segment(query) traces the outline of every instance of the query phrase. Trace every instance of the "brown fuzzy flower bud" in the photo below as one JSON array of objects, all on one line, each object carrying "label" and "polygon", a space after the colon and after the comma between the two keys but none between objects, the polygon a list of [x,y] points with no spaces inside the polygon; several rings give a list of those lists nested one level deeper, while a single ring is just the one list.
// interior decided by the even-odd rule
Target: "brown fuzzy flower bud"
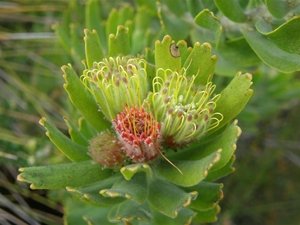
[{"label": "brown fuzzy flower bud", "polygon": [[125,155],[123,154],[121,145],[117,139],[114,135],[107,131],[106,131],[99,134],[90,141],[89,150],[89,152],[93,160],[105,167],[112,168],[120,166],[123,164]]}]

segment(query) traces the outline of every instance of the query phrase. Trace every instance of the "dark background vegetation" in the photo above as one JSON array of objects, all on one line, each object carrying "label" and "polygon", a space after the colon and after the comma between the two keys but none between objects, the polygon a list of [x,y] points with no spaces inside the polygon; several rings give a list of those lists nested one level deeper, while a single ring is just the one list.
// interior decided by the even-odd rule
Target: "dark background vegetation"
[{"label": "dark background vegetation", "polygon": [[[62,88],[60,65],[67,63],[70,59],[58,42],[53,31],[52,26],[61,19],[63,13],[68,5],[68,1],[12,0],[14,1],[0,1],[0,163],[0,224],[7,224],[8,220],[15,224],[63,224],[63,207],[56,199],[53,193],[50,197],[46,191],[30,191],[27,186],[16,181],[17,169],[21,166],[48,164],[63,161],[53,147],[44,136],[44,132],[37,123],[41,115],[49,115],[61,129],[65,129],[60,114],[69,109]],[[299,82],[300,73],[282,74],[272,71],[267,73],[254,73],[254,84],[255,94],[246,110],[242,113],[240,120],[243,133],[238,143],[237,159],[235,164],[236,172],[223,180],[224,184],[224,198],[221,203],[222,211],[216,224],[229,225],[295,225],[300,224],[300,130],[300,97],[294,94],[299,92],[300,86],[295,86],[295,82]]]}]

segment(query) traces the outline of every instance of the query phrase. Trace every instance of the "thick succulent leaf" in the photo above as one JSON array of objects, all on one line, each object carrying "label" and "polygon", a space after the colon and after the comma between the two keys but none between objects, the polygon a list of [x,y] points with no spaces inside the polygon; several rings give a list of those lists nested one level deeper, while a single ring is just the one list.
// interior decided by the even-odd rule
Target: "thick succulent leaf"
[{"label": "thick succulent leaf", "polygon": [[103,15],[102,14],[102,10],[101,12],[99,1],[97,0],[87,0],[85,10],[85,24],[87,29],[92,30],[94,29],[98,31],[98,32],[102,30],[101,26],[101,22],[100,22]]},{"label": "thick succulent leaf", "polygon": [[86,120],[85,118],[81,117],[78,119],[78,123],[79,131],[87,140],[89,140],[95,136],[97,135],[97,130],[92,127]]},{"label": "thick succulent leaf", "polygon": [[247,73],[246,74],[238,73],[221,93],[221,95],[216,105],[215,112],[220,112],[223,116],[223,118],[217,127],[211,130],[210,133],[214,132],[230,122],[241,112],[246,105],[253,93],[253,90],[249,88],[252,84],[252,75]]},{"label": "thick succulent leaf", "polygon": [[198,193],[195,192],[187,193],[183,191],[183,190],[172,184],[163,180],[155,179],[151,179],[149,186],[149,194],[148,201],[151,207],[161,213],[171,218],[176,218],[179,212],[182,208],[190,205],[191,201],[195,199]]},{"label": "thick succulent leaf", "polygon": [[289,5],[288,1],[282,0],[265,0],[265,3],[269,11],[274,17],[281,18],[285,16],[288,13],[289,9]]},{"label": "thick succulent leaf", "polygon": [[178,213],[178,214],[176,218],[171,218],[155,211],[153,211],[153,219],[151,225],[183,225],[183,224],[187,225],[191,224],[192,220],[196,213],[189,209],[185,208],[182,208]]},{"label": "thick succulent leaf", "polygon": [[119,197],[109,198],[99,195],[99,191],[105,189],[109,188],[121,177],[117,176],[113,176],[106,179],[101,180],[94,183],[89,184],[82,187],[66,187],[66,190],[81,199],[89,203],[100,206],[110,206],[121,202],[124,201],[124,197]]},{"label": "thick succulent leaf", "polygon": [[299,35],[294,35],[300,33],[300,16],[291,19],[277,28],[273,31],[265,34],[268,39],[273,41],[278,47],[285,51],[293,54],[297,54],[300,58],[300,39]]},{"label": "thick succulent leaf", "polygon": [[105,197],[113,197],[113,198],[117,197],[121,197],[134,200],[135,201],[140,204],[142,204],[145,200],[147,196],[147,182],[145,173],[141,173],[136,175],[130,180],[129,181],[122,178],[116,181],[112,187],[108,189],[104,189],[100,191],[100,194]]},{"label": "thick succulent leaf", "polygon": [[64,120],[68,128],[68,131],[70,136],[72,140],[73,141],[78,144],[85,146],[88,146],[88,141],[83,135],[77,128],[73,123],[66,118],[64,118]]},{"label": "thick succulent leaf", "polygon": [[239,71],[242,71],[258,65],[261,61],[253,51],[247,42],[244,38],[236,39],[222,43],[218,47],[215,51],[217,55],[218,59],[216,66],[216,73],[220,75],[231,76],[231,77]]},{"label": "thick succulent leaf", "polygon": [[220,210],[220,209],[219,205],[216,205],[216,206],[210,209],[202,211],[197,211],[197,215],[194,218],[193,222],[200,223],[211,223],[217,221],[217,215],[219,214]]},{"label": "thick succulent leaf", "polygon": [[214,141],[210,144],[208,144],[203,148],[204,150],[203,151],[207,153],[214,151],[214,149],[222,148],[221,157],[219,161],[212,167],[210,172],[221,169],[222,168],[229,162],[234,154],[237,147],[236,144],[237,140],[239,137],[241,133],[241,129],[237,126],[237,120],[232,123],[232,124],[228,126],[221,136],[217,138],[218,139]]},{"label": "thick succulent leaf", "polygon": [[101,112],[99,112],[99,108],[93,98],[86,89],[84,85],[80,80],[71,65],[61,67],[64,74],[63,76],[65,81],[64,87],[71,101],[74,105],[81,113],[84,117],[93,127],[99,131],[111,126],[108,120],[107,122]]},{"label": "thick succulent leaf", "polygon": [[215,44],[217,47],[221,36],[222,28],[222,26],[218,18],[214,16],[214,14],[210,11],[207,9],[205,9],[200,12],[197,15],[194,19],[195,23],[199,26],[196,26],[194,30],[192,32],[192,38],[201,42],[209,42]]},{"label": "thick succulent leaf", "polygon": [[234,172],[235,170],[233,166],[233,164],[235,160],[235,155],[233,155],[229,162],[223,167],[217,170],[211,171],[205,179],[207,181],[215,181],[230,174]]},{"label": "thick succulent leaf", "polygon": [[115,34],[117,31],[117,27],[119,24],[119,18],[118,11],[116,9],[112,9],[110,12],[106,22],[106,32],[107,40],[110,34]]},{"label": "thick succulent leaf", "polygon": [[223,14],[231,20],[239,23],[246,22],[247,18],[240,4],[239,0],[214,0],[214,1],[216,5]]},{"label": "thick succulent leaf", "polygon": [[214,72],[215,66],[217,59],[217,57],[211,53],[211,46],[209,43],[205,43],[201,44],[198,42],[196,42],[191,52],[187,58],[183,66],[185,69],[186,67],[186,72],[188,76],[197,75],[195,82],[196,85],[204,85],[212,79],[212,76]]},{"label": "thick succulent leaf", "polygon": [[169,69],[174,71],[178,71],[181,67],[181,61],[180,52],[177,45],[175,43],[170,36],[166,35],[161,42],[157,40],[155,43],[155,61],[156,69],[160,68],[165,69]]},{"label": "thick succulent leaf", "polygon": [[143,0],[136,0],[135,3],[140,7],[145,7],[149,9],[151,12],[152,10],[152,13],[156,14],[156,3],[155,1]]},{"label": "thick succulent leaf", "polygon": [[142,49],[146,46],[147,42],[147,38],[146,40],[145,35],[146,34],[150,25],[152,17],[151,13],[149,9],[145,7],[141,7],[137,9],[137,12],[135,18],[135,26],[132,37],[132,53],[135,54],[136,54],[142,51]]},{"label": "thick succulent leaf", "polygon": [[54,145],[68,158],[73,161],[80,161],[89,159],[88,155],[87,154],[87,148],[74,142],[67,137],[45,118],[40,119],[40,123],[46,130],[46,134]]},{"label": "thick succulent leaf", "polygon": [[190,54],[192,50],[192,48],[191,47],[187,47],[187,45],[186,41],[182,40],[180,40],[177,44],[180,54],[181,61],[181,65],[184,65],[184,61],[185,62],[187,58]]},{"label": "thick succulent leaf", "polygon": [[64,224],[67,225],[75,225],[73,224],[80,225],[112,225],[115,223],[110,223],[107,218],[107,215],[109,211],[109,208],[102,208],[91,204],[87,204],[81,201],[77,200],[73,198],[68,198],[64,203]]},{"label": "thick succulent leaf", "polygon": [[109,37],[109,56],[115,57],[116,56],[122,55],[126,55],[130,54],[131,47],[130,44],[129,29],[126,27],[122,25],[117,26],[117,30],[116,34],[110,34]]},{"label": "thick succulent leaf", "polygon": [[81,41],[82,39],[81,33],[81,29],[80,29],[78,24],[74,23],[72,23],[68,26],[70,26],[71,47],[71,56],[77,61],[78,65],[84,57],[84,49]]},{"label": "thick succulent leaf", "polygon": [[150,166],[148,164],[144,163],[139,163],[137,164],[133,164],[122,167],[120,170],[121,173],[126,180],[131,180],[133,176],[137,173],[142,172],[146,173],[150,178],[153,176],[153,173]]},{"label": "thick succulent leaf", "polygon": [[177,185],[185,187],[193,186],[197,184],[204,179],[207,175],[210,168],[216,163],[220,160],[220,151],[214,150],[216,151],[207,156],[197,160],[177,160],[179,161],[171,160],[181,172],[177,171],[174,167],[167,162],[164,161],[158,164],[155,168],[155,172],[169,181]]},{"label": "thick succulent leaf", "polygon": [[84,35],[85,48],[85,52],[86,60],[88,68],[92,68],[94,62],[98,62],[101,61],[104,55],[103,50],[101,46],[100,40],[98,34],[96,30],[93,30],[91,31],[87,29],[84,30],[85,37]]},{"label": "thick succulent leaf", "polygon": [[108,215],[108,217],[109,221],[114,223],[121,222],[125,222],[125,224],[136,220],[144,220],[149,219],[150,212],[148,212],[147,207],[130,200],[128,200],[124,202],[119,204],[112,207]]},{"label": "thick succulent leaf", "polygon": [[68,16],[64,16],[61,21],[60,23],[54,25],[54,27],[55,33],[62,45],[65,49],[65,50],[70,51],[71,47],[71,39],[70,35],[68,31],[69,31],[69,20]]},{"label": "thick succulent leaf", "polygon": [[67,186],[77,187],[82,185],[86,185],[93,182],[103,179],[111,175],[111,170],[102,170],[99,165],[93,162],[89,161],[84,161],[82,162],[62,164],[47,166],[43,166],[20,168],[19,171],[21,172],[18,176],[18,180],[24,182],[31,183],[30,187],[33,189],[55,189],[64,188]]},{"label": "thick succulent leaf", "polygon": [[223,191],[222,193],[223,184],[214,183],[206,182],[202,182],[196,186],[186,189],[187,191],[196,190],[198,194],[197,199],[193,200],[189,208],[199,211],[203,211],[211,209],[215,207],[223,197]]},{"label": "thick succulent leaf", "polygon": [[262,34],[256,31],[243,30],[243,34],[245,38],[253,50],[262,61],[268,65],[286,73],[292,72],[300,70],[300,50],[299,52],[300,40],[299,35],[294,35],[294,32],[300,32],[299,21],[300,21],[300,17],[296,17],[279,27],[275,30],[271,32],[266,34]]},{"label": "thick succulent leaf", "polygon": [[237,140],[241,133],[241,129],[237,125],[237,119],[233,123],[226,127],[224,131],[213,139],[208,142],[203,144],[199,140],[199,144],[195,144],[190,147],[187,151],[184,151],[175,157],[180,159],[189,160],[195,160],[203,158],[213,153],[218,149],[223,149],[220,153],[220,158],[212,167],[209,172],[210,173],[223,167],[228,163],[234,154],[236,148],[236,144]]},{"label": "thick succulent leaf", "polygon": [[[190,19],[187,15],[189,14],[185,14],[179,15],[177,13],[172,11],[168,6],[163,3],[158,3],[158,12],[159,16],[162,26],[165,31],[165,33],[170,34],[174,39],[178,40],[182,39],[186,39],[189,34],[192,24],[189,20]],[[174,5],[176,9],[175,11],[181,10],[183,8],[172,2],[172,4],[170,1],[170,4]],[[179,1],[179,5],[183,4],[183,2]]]},{"label": "thick succulent leaf", "polygon": [[133,8],[129,5],[126,5],[124,6],[120,9],[118,14],[119,18],[118,21],[118,25],[125,25],[126,23],[127,22],[133,18],[134,14]]},{"label": "thick succulent leaf", "polygon": [[161,0],[160,2],[165,5],[175,14],[178,16],[181,16],[187,12],[187,7],[185,2],[180,0]]},{"label": "thick succulent leaf", "polygon": [[100,42],[103,49],[103,52],[106,52],[104,51],[107,47],[105,29],[105,28],[101,20],[102,14],[99,2],[98,0],[88,0],[86,4],[85,11],[85,24],[87,29],[92,30],[96,30],[99,35]]}]

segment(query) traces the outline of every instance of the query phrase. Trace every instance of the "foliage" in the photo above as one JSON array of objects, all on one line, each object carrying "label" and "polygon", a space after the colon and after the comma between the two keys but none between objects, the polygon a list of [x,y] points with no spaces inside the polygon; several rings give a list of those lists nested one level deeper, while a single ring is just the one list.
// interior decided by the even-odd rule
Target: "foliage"
[{"label": "foliage", "polygon": [[[152,91],[151,81],[157,74],[156,68],[161,67],[176,70],[187,66],[194,74],[198,66],[206,68],[209,73],[215,69],[213,81],[216,85],[215,93],[220,93],[225,87],[242,88],[237,77],[230,83],[232,76],[240,71],[247,71],[253,73],[254,95],[239,119],[244,130],[237,157],[238,174],[225,179],[225,198],[219,224],[235,223],[240,224],[295,224],[298,217],[293,212],[299,205],[297,191],[296,172],[288,172],[296,170],[299,157],[295,151],[299,137],[293,130],[297,117],[284,126],[292,111],[298,107],[299,85],[299,64],[299,36],[295,35],[299,29],[299,0],[230,0],[142,1],[99,1],[93,0],[81,1],[71,0],[67,9],[65,1],[41,4],[38,0],[23,9],[33,15],[22,14],[26,20],[36,22],[24,22],[26,26],[16,26],[10,23],[1,26],[7,33],[1,33],[1,58],[1,82],[5,95],[1,95],[1,156],[5,165],[9,159],[12,163],[26,165],[65,162],[69,161],[58,154],[54,156],[48,143],[40,134],[34,123],[37,117],[46,116],[48,120],[43,120],[48,136],[60,150],[72,160],[91,159],[86,153],[91,140],[105,127],[112,132],[111,120],[99,120],[98,105],[83,81],[76,76],[93,67],[94,61],[98,62],[109,56],[128,55],[146,60],[150,91]],[[218,205],[222,194],[223,185],[211,182],[221,176],[231,173],[235,147],[229,147],[227,136],[234,142],[238,130],[237,126],[229,123],[243,107],[241,96],[228,94],[229,100],[224,92],[219,101],[225,103],[222,114],[225,118],[220,122],[226,124],[217,131],[209,131],[196,142],[179,148],[175,154],[172,150],[175,146],[162,149],[169,162],[159,155],[154,162],[145,162],[151,169],[145,166],[131,168],[128,159],[124,161],[129,169],[105,169],[103,174],[99,166],[89,162],[48,166],[25,169],[22,179],[33,183],[32,188],[63,188],[67,186],[67,190],[75,199],[60,191],[49,192],[53,199],[64,204],[65,224],[105,224],[107,214],[111,222],[119,222],[119,216],[125,218],[132,215],[149,219],[149,214],[139,210],[141,202],[146,202],[146,209],[151,211],[151,220],[156,224],[174,224],[174,220],[155,212],[161,210],[154,205],[171,204],[160,199],[147,197],[151,190],[169,190],[167,184],[172,180],[172,189],[178,185],[180,190],[184,190],[183,200],[192,200],[189,206],[179,211],[178,225],[192,218],[200,223],[213,220],[220,209]],[[178,161],[204,157],[221,146],[226,146],[226,141],[230,150],[227,154],[215,152],[223,157],[216,163],[227,162],[221,174],[212,167],[206,177],[205,173],[186,179],[169,163],[174,164],[182,172],[199,167],[197,161],[188,168]],[[28,37],[7,32],[35,30],[43,30],[43,24],[47,24],[63,10],[65,14],[53,28],[63,47],[56,48],[55,40],[49,37],[44,41],[8,41],[12,38]],[[71,60],[73,67],[65,67],[68,83],[65,87],[71,101],[67,102],[58,84],[62,82],[57,66]],[[158,49],[155,40],[162,40],[165,35],[172,35],[171,56],[165,52],[154,54],[153,49]],[[187,54],[192,58],[197,57],[196,49],[207,50],[207,62],[200,53],[198,64],[187,64]],[[90,169],[88,176],[80,180],[72,171],[77,168],[78,177]],[[153,175],[160,182],[158,188],[149,181]],[[180,187],[197,181],[203,179],[198,186]],[[62,176],[51,176],[55,171],[66,170]],[[179,55],[181,60],[170,64],[170,60]],[[170,213],[178,211],[175,203],[175,208],[163,206],[169,209]],[[114,139],[116,134],[109,132],[108,139]],[[48,21],[40,16],[46,10]],[[235,115],[226,119],[232,112],[231,107],[236,111]],[[4,182],[4,190],[13,186]],[[22,10],[16,0],[17,11]],[[155,100],[156,107],[163,102]],[[278,209],[288,208],[289,213]],[[200,213],[196,216],[189,209]],[[208,47],[204,42],[209,42],[212,48]],[[64,115],[64,124],[59,115]],[[197,82],[207,82],[204,78]],[[190,158],[184,158],[191,152]],[[147,196],[142,196],[146,189]],[[195,190],[199,193],[196,199]],[[157,60],[161,54],[165,56]]]}]

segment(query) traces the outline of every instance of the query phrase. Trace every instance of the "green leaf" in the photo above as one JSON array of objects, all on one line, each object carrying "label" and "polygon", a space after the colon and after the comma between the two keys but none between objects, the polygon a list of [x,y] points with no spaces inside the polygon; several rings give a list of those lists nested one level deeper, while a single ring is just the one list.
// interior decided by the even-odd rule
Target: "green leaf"
[{"label": "green leaf", "polygon": [[247,73],[246,74],[238,73],[237,74],[222,92],[214,112],[218,112],[223,115],[223,119],[216,128],[211,130],[210,133],[214,132],[230,122],[241,112],[246,105],[253,93],[253,90],[249,88],[252,84],[252,75]]},{"label": "green leaf", "polygon": [[270,40],[271,40],[281,49],[287,52],[293,54],[297,54],[299,58],[300,56],[300,36],[294,34],[299,34],[300,32],[300,16],[291,19],[277,28],[273,31],[268,33],[266,33],[266,37]]},{"label": "green leaf", "polygon": [[117,26],[117,30],[116,35],[112,34],[109,35],[109,56],[113,56],[126,55],[130,54],[131,46],[130,47],[129,29],[126,27],[122,25]]},{"label": "green leaf", "polygon": [[119,19],[118,17],[118,25],[124,25],[133,18],[134,14],[133,8],[129,5],[126,5],[124,6],[119,10],[118,15]]},{"label": "green leaf", "polygon": [[112,208],[111,209],[108,215],[108,217],[109,221],[115,223],[119,222],[124,221],[130,222],[134,220],[140,220],[138,221],[144,220],[149,218],[150,211],[148,213],[146,207],[137,203],[133,201],[128,200],[124,202],[117,205]]},{"label": "green leaf", "polygon": [[214,16],[213,12],[212,12],[207,9],[205,9],[200,12],[197,15],[194,19],[195,23],[199,26],[196,26],[194,30],[192,32],[192,38],[195,40],[202,42],[207,42],[214,43],[217,47],[220,40],[221,35],[222,31],[222,26],[218,18]]},{"label": "green leaf", "polygon": [[87,0],[85,10],[85,20],[87,29],[91,29],[89,30],[95,29],[98,31],[102,30],[101,29],[101,23],[100,23],[102,16],[103,16],[99,6],[100,6],[98,0]]},{"label": "green leaf", "polygon": [[191,210],[186,208],[184,208],[180,210],[176,218],[171,218],[155,211],[153,211],[153,220],[151,224],[154,225],[176,225],[191,224],[192,220],[196,213]]},{"label": "green leaf", "polygon": [[161,0],[160,2],[173,12],[175,15],[180,16],[181,16],[187,12],[187,10],[186,3],[184,1],[178,0]]},{"label": "green leaf", "polygon": [[79,28],[78,24],[74,23],[70,24],[71,45],[71,53],[72,57],[77,61],[78,65],[84,57],[84,51],[83,46],[81,41],[82,39],[81,31]]},{"label": "green leaf", "polygon": [[149,194],[148,201],[151,207],[163,214],[169,217],[173,218],[177,217],[179,212],[183,207],[187,207],[191,202],[197,196],[197,192],[186,193],[181,189],[174,185],[163,180],[152,179],[149,185]]},{"label": "green leaf", "polygon": [[220,210],[220,209],[219,205],[217,205],[213,208],[208,210],[202,211],[198,211],[196,216],[194,218],[193,222],[200,223],[211,223],[217,221],[217,214],[219,214]]},{"label": "green leaf", "polygon": [[180,70],[181,66],[181,59],[179,49],[178,51],[177,46],[170,36],[166,35],[161,42],[157,40],[155,43],[155,64],[157,69],[161,68],[164,69],[169,69],[175,71],[176,71]]},{"label": "green leaf", "polygon": [[[187,13],[185,14],[179,15],[175,12],[171,11],[164,3],[159,3],[159,1],[157,5],[158,9],[158,13],[162,27],[165,31],[166,34],[170,34],[174,39],[178,40],[182,39],[186,39],[189,34],[191,28],[193,24],[189,17]],[[169,4],[175,5],[176,11],[180,10],[181,12],[180,6],[176,5],[177,4],[173,2]],[[182,3],[183,5],[183,1],[178,1]]]},{"label": "green leaf", "polygon": [[146,40],[145,35],[149,29],[152,17],[151,13],[148,8],[142,7],[140,8],[138,8],[137,11],[135,18],[135,28],[133,32],[132,39],[132,52],[135,54],[141,52],[144,47],[145,47],[147,43],[147,38]]},{"label": "green leaf", "polygon": [[83,202],[73,198],[66,198],[68,199],[64,201],[63,207],[64,205],[64,224],[67,225],[75,225],[73,224],[80,225],[113,225],[113,223],[111,223],[107,220],[107,216],[109,209],[110,208],[104,208],[96,206],[91,204],[87,204]]},{"label": "green leaf", "polygon": [[56,35],[64,48],[69,52],[71,48],[71,39],[69,31],[70,20],[70,16],[72,9],[72,7],[68,7],[68,8],[65,13],[64,13],[62,18],[59,23],[55,24],[53,28],[54,28],[55,32]]},{"label": "green leaf", "polygon": [[222,75],[230,76],[234,76],[238,72],[244,70],[249,70],[249,68],[259,65],[261,61],[253,51],[247,42],[244,38],[240,38],[222,43],[221,43],[215,51],[217,55],[218,59],[216,66],[216,73]]},{"label": "green leaf", "polygon": [[151,11],[156,14],[156,3],[155,1],[143,0],[137,0],[135,1],[138,6],[141,7],[145,7],[149,9]]},{"label": "green leaf", "polygon": [[99,37],[96,30],[93,30],[91,31],[87,29],[84,30],[85,36],[84,35],[85,48],[85,52],[86,60],[88,68],[92,68],[94,62],[98,62],[101,61],[104,56],[102,47],[101,46]]},{"label": "green leaf", "polygon": [[208,43],[203,43],[202,45],[198,42],[196,42],[190,54],[185,62],[183,67],[186,68],[186,72],[188,76],[197,75],[195,82],[196,85],[204,85],[211,80],[214,72],[215,66],[217,59],[217,57],[211,53],[211,45]]},{"label": "green leaf", "polygon": [[[268,37],[261,34],[255,31],[249,31],[243,30],[243,34],[245,38],[253,50],[262,61],[268,65],[277,69],[283,72],[288,73],[300,70],[300,58],[299,54],[287,52],[285,49],[280,48],[280,46]],[[288,44],[290,36],[286,36],[284,40],[286,42],[280,42],[283,44],[285,43],[290,49],[294,48]],[[292,36],[291,41],[295,40]]]},{"label": "green leaf", "polygon": [[212,167],[209,172],[209,173],[215,170],[217,170],[225,166],[229,162],[233,155],[236,149],[236,144],[237,140],[241,133],[241,129],[237,125],[237,120],[231,124],[219,135],[215,139],[203,144],[200,140],[199,144],[196,144],[190,147],[187,151],[184,151],[179,155],[175,157],[186,160],[195,160],[203,158],[213,153],[218,149],[223,149],[220,153],[220,158]]},{"label": "green leaf", "polygon": [[231,20],[239,23],[246,22],[247,18],[239,2],[239,0],[214,0],[214,1],[216,5],[223,14]]},{"label": "green leaf", "polygon": [[97,135],[97,130],[96,130],[82,117],[81,116],[78,120],[79,132],[88,140],[89,140]]},{"label": "green leaf", "polygon": [[101,44],[100,46],[102,47],[103,53],[107,50],[107,41],[105,31],[105,27],[101,19],[103,15],[102,14],[99,2],[98,0],[88,0],[86,4],[85,11],[85,20],[86,28],[90,30],[96,30],[99,35],[100,42]]},{"label": "green leaf", "polygon": [[69,135],[71,136],[72,141],[76,142],[76,143],[84,146],[88,146],[88,141],[77,128],[75,125],[66,118],[64,118],[64,120],[68,128]]},{"label": "green leaf", "polygon": [[147,183],[145,174],[137,174],[137,175],[133,177],[130,181],[126,180],[123,179],[125,178],[120,178],[120,179],[116,181],[112,187],[108,189],[104,189],[100,191],[101,192],[99,193],[105,197],[111,197],[115,198],[116,197],[121,197],[134,200],[135,201],[140,204],[142,204],[145,200],[147,196]]},{"label": "green leaf", "polygon": [[48,166],[27,167],[18,169],[20,173],[18,176],[18,180],[24,182],[31,183],[30,187],[33,189],[55,189],[64,188],[67,186],[77,187],[82,185],[86,185],[93,182],[106,178],[111,175],[111,170],[102,170],[99,165],[91,161],[84,161],[82,162],[61,164]]},{"label": "green leaf", "polygon": [[197,160],[192,160],[172,161],[176,166],[182,173],[178,171],[168,163],[164,161],[159,163],[155,168],[155,170],[158,174],[174,184],[185,187],[193,186],[197,184],[203,180],[207,175],[209,170],[220,158],[220,151],[215,150],[215,152],[201,159]]},{"label": "green leaf", "polygon": [[93,127],[99,131],[111,126],[109,122],[105,120],[104,116],[99,112],[99,108],[93,98],[90,94],[86,89],[84,85],[80,80],[71,65],[66,66],[62,66],[62,70],[64,74],[63,76],[65,81],[64,87],[71,101],[74,105],[81,113],[84,117]]},{"label": "green leaf", "polygon": [[67,157],[71,160],[74,161],[80,161],[89,159],[89,158],[87,154],[87,148],[72,141],[68,138],[45,118],[40,119],[40,123],[46,130],[46,134],[54,145]]},{"label": "green leaf", "polygon": [[208,182],[202,182],[196,186],[187,189],[188,191],[192,190],[196,190],[198,193],[198,198],[193,201],[189,207],[198,211],[205,211],[214,208],[219,202],[223,197],[223,191],[222,193],[223,184],[212,183]]},{"label": "green leaf", "polygon": [[117,31],[117,27],[119,24],[118,25],[119,19],[118,11],[116,9],[112,9],[109,14],[108,18],[106,22],[106,34],[107,38],[108,38],[110,34],[115,34]]},{"label": "green leaf", "polygon": [[186,41],[182,40],[180,40],[177,44],[180,54],[181,61],[181,65],[184,65],[185,60],[186,61],[192,50],[192,48],[191,47],[187,47],[187,45]]},{"label": "green leaf", "polygon": [[120,203],[120,202],[125,201],[123,197],[108,198],[101,195],[99,195],[99,191],[105,189],[112,187],[112,185],[121,177],[117,176],[111,176],[111,177],[86,185],[82,187],[74,188],[76,187],[66,187],[66,190],[81,199],[91,204],[97,205],[100,206],[109,206]]},{"label": "green leaf", "polygon": [[142,172],[144,172],[151,178],[153,175],[151,168],[148,164],[144,163],[141,163],[137,164],[133,164],[122,167],[120,170],[121,173],[126,180],[131,180],[133,176],[137,173]]},{"label": "green leaf", "polygon": [[288,12],[289,10],[289,2],[285,0],[265,0],[265,3],[268,8],[269,12],[275,17],[280,18],[284,17]]},{"label": "green leaf", "polygon": [[233,155],[229,162],[223,167],[217,170],[211,171],[205,179],[207,181],[215,181],[230,174],[234,172],[235,170],[233,166],[233,164],[235,160],[235,155]]}]

